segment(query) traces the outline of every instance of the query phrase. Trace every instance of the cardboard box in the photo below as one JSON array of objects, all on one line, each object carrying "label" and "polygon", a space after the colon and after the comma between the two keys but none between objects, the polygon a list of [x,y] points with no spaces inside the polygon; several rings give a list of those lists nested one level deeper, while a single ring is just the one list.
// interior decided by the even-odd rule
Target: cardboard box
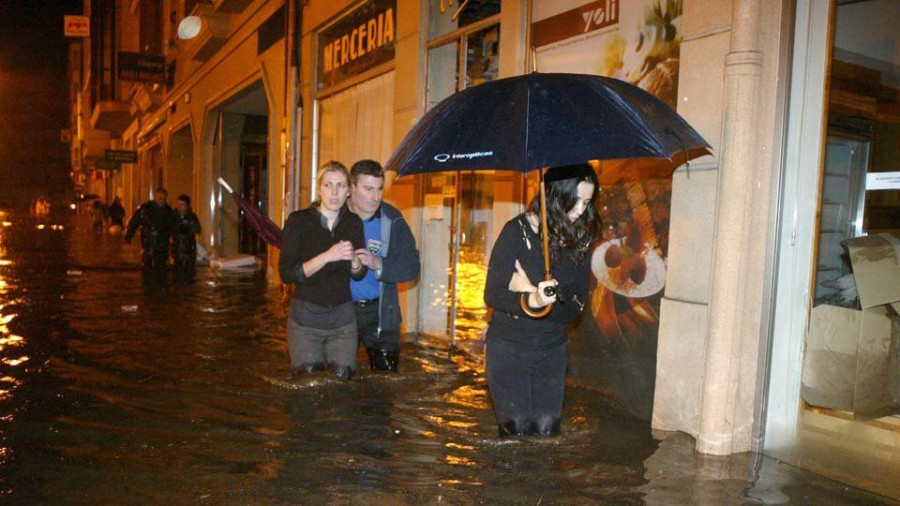
[{"label": "cardboard box", "polygon": [[855,418],[866,419],[889,415],[900,411],[900,319],[888,312],[884,306],[862,310],[857,310],[821,304],[812,310],[803,367],[801,397],[810,405],[852,412]]},{"label": "cardboard box", "polygon": [[900,239],[893,235],[879,234],[842,241],[849,251],[862,309],[858,310],[826,305],[817,306],[811,311],[803,367],[801,397],[810,405],[852,412],[855,418],[866,419],[900,413],[900,319],[897,315],[900,311]]},{"label": "cardboard box", "polygon": [[887,233],[874,235],[864,236],[845,240],[841,242],[848,250],[862,308],[866,309],[882,305],[890,305],[900,314],[900,237]]}]

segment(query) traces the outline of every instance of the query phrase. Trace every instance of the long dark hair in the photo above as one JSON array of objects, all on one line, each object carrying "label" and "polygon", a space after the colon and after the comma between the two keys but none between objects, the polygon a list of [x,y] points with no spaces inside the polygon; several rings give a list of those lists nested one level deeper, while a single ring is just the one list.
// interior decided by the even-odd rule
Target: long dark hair
[{"label": "long dark hair", "polygon": [[[546,198],[551,260],[555,261],[565,254],[576,263],[581,263],[590,252],[591,246],[599,231],[599,220],[594,206],[599,190],[597,177],[592,167],[587,163],[567,166],[550,168],[546,173],[544,179],[546,190]],[[568,213],[578,201],[577,187],[582,181],[594,185],[591,200],[584,213],[574,222],[569,222]],[[529,204],[527,211],[540,217],[540,196],[538,193]]]}]

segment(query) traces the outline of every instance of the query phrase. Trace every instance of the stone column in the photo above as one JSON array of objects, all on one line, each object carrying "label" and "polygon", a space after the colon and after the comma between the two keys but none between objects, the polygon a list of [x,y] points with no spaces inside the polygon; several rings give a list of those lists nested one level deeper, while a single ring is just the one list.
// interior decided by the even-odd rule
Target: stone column
[{"label": "stone column", "polygon": [[758,166],[756,149],[762,56],[757,48],[759,37],[760,0],[735,0],[733,4],[731,50],[726,57],[723,138],[717,194],[717,207],[712,260],[709,313],[700,414],[700,430],[697,440],[697,450],[704,453],[725,454],[748,451],[751,441],[759,332],[760,303],[758,295],[763,283],[763,258],[756,258],[754,242],[766,240],[766,229],[758,226],[754,219],[755,171],[766,170]]}]

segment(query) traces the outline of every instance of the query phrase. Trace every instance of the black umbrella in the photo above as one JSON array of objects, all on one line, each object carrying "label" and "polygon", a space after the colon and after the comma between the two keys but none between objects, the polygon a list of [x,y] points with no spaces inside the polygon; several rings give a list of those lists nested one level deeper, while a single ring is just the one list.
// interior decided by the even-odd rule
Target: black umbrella
[{"label": "black umbrella", "polygon": [[[709,153],[710,146],[689,124],[667,105],[646,91],[621,80],[593,75],[554,73],[533,73],[489,82],[457,93],[436,105],[410,131],[384,166],[402,176],[419,173],[465,170],[511,170],[525,173],[537,169],[575,164],[598,160],[600,184],[668,176],[679,166],[689,160]],[[550,279],[547,234],[543,234],[545,263]],[[542,230],[546,230],[546,217],[542,205]],[[543,204],[545,192],[541,183],[541,195]]]}]

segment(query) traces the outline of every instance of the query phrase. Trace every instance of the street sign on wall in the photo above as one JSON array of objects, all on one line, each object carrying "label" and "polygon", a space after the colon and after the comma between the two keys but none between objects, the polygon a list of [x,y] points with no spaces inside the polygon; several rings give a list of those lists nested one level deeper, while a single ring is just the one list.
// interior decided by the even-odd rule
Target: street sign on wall
[{"label": "street sign on wall", "polygon": [[105,161],[121,163],[137,163],[137,151],[120,150],[106,149],[105,152]]},{"label": "street sign on wall", "polygon": [[122,52],[118,52],[118,78],[124,80],[160,83],[165,83],[165,58],[161,56],[146,55],[138,53]]}]

